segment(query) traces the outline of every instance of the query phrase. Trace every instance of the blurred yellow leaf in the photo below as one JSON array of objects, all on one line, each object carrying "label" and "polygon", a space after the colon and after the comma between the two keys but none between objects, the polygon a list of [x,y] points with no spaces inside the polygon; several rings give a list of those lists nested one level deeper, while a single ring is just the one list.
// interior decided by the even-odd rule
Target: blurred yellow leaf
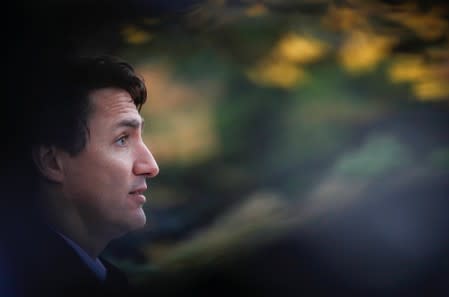
[{"label": "blurred yellow leaf", "polygon": [[261,85],[274,86],[285,88],[290,88],[294,86],[305,78],[305,73],[303,69],[292,63],[287,61],[281,60],[273,60],[261,63],[254,68],[247,71],[247,74],[250,79],[256,83]]},{"label": "blurred yellow leaf", "polygon": [[389,19],[397,22],[408,28],[417,34],[417,36],[425,40],[435,40],[443,36],[447,33],[448,27],[448,21],[441,16],[438,8],[434,7],[430,12],[426,13],[421,12],[417,11],[411,12],[402,12],[404,11],[387,13],[386,16]]},{"label": "blurred yellow leaf", "polygon": [[343,44],[338,53],[340,62],[349,72],[356,73],[368,71],[372,70],[377,64],[389,54],[392,47],[396,40],[391,37],[383,36],[372,33],[356,30],[351,32]]},{"label": "blurred yellow leaf", "polygon": [[416,55],[405,55],[396,58],[389,70],[389,75],[391,80],[396,83],[409,82],[413,84],[413,91],[419,100],[440,100],[449,97],[449,66],[440,63],[436,64],[431,64],[425,61],[423,57]]},{"label": "blurred yellow leaf", "polygon": [[415,55],[399,56],[389,69],[389,73],[390,79],[394,82],[411,82],[419,80],[429,75],[429,70],[427,66],[426,66],[422,57]]},{"label": "blurred yellow leaf", "polygon": [[413,89],[417,97],[423,101],[432,101],[446,99],[449,97],[449,86],[447,81],[439,80],[433,79],[435,80],[425,80],[415,83],[414,87]]},{"label": "blurred yellow leaf", "polygon": [[327,49],[327,45],[321,41],[317,39],[310,37],[302,36],[292,33],[287,33],[280,41],[274,51],[274,55],[276,55],[283,59],[298,63],[304,63],[313,62],[317,60],[322,57],[325,53]]},{"label": "blurred yellow leaf", "polygon": [[137,45],[138,44],[142,44],[151,40],[154,37],[150,33],[133,25],[128,25],[123,28],[122,28],[121,32],[126,42]]}]

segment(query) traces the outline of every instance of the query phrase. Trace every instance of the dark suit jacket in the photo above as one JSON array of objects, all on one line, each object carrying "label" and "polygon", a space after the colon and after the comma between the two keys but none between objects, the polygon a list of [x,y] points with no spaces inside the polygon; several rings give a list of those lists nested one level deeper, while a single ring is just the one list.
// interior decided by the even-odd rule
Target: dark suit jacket
[{"label": "dark suit jacket", "polygon": [[130,292],[126,275],[115,266],[103,258],[100,258],[107,270],[107,277],[105,281],[100,281],[95,274],[82,260],[74,249],[58,234],[51,230],[39,221],[26,220],[14,225],[14,229],[8,231],[8,236],[3,236],[3,251],[10,281],[9,289],[13,292],[13,297],[30,296],[128,296]]}]

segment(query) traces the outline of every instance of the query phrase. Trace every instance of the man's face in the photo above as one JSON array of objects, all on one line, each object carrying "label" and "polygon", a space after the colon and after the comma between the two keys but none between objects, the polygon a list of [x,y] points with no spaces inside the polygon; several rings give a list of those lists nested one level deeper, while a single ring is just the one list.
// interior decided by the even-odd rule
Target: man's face
[{"label": "man's face", "polygon": [[128,92],[115,88],[104,88],[92,92],[90,97],[92,110],[88,118],[89,136],[85,147],[77,156],[64,155],[63,161],[64,171],[64,181],[61,186],[65,196],[72,201],[82,219],[93,232],[115,237],[137,228],[144,226],[146,219],[142,206],[145,201],[143,194],[146,188],[146,178],[158,175],[158,166],[150,151],[143,142],[141,135],[143,122]]}]

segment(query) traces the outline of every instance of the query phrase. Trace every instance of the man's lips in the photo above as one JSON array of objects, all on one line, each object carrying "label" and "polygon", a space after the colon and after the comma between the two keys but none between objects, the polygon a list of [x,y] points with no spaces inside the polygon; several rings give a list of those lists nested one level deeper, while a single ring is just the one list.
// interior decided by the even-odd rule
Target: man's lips
[{"label": "man's lips", "polygon": [[142,186],[144,187],[140,187],[135,189],[128,193],[131,194],[139,194],[139,195],[144,193],[147,189],[147,186]]},{"label": "man's lips", "polygon": [[135,189],[130,192],[129,193],[133,199],[134,199],[140,204],[142,204],[146,202],[146,198],[143,194],[147,189],[147,187],[145,185],[144,187],[140,187],[136,189]]}]

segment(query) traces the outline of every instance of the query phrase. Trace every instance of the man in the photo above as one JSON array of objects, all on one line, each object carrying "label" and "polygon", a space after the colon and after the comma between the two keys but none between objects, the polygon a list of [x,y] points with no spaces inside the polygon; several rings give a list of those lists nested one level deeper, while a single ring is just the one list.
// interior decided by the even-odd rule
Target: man
[{"label": "man", "polygon": [[[39,296],[63,296],[82,293],[98,295],[121,292],[125,293],[128,285],[125,275],[100,255],[111,240],[144,226],[146,219],[142,206],[146,200],[144,193],[147,189],[146,179],[155,177],[159,171],[157,163],[142,139],[143,120],[139,113],[141,106],[145,103],[147,94],[143,80],[138,77],[130,65],[114,57],[103,56],[65,59],[39,69],[39,75],[31,85],[30,99],[32,104],[30,119],[31,136],[26,151],[33,165],[29,172],[22,172],[32,178],[23,186],[30,189],[27,194],[18,197],[32,196],[22,204],[23,216],[19,221],[16,215],[12,222],[20,221],[9,234],[5,245],[10,252],[5,267],[9,267],[15,277],[11,285],[16,295]],[[21,190],[16,186],[17,193]]]}]

